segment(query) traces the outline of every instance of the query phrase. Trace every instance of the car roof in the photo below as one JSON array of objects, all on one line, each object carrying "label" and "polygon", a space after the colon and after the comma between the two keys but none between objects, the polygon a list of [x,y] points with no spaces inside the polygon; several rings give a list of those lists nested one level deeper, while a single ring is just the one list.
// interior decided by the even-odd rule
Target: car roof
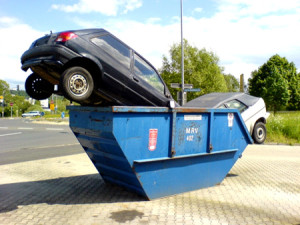
[{"label": "car roof", "polygon": [[84,35],[89,34],[102,32],[106,33],[110,33],[104,29],[100,28],[93,28],[91,29],[86,29],[74,30],[70,30],[70,32],[73,32],[77,34],[78,35]]},{"label": "car roof", "polygon": [[190,101],[183,106],[186,107],[195,107],[212,108],[216,108],[221,105],[228,101],[236,99],[241,102],[247,106],[250,106],[255,104],[259,99],[259,97],[252,96],[244,93],[236,92],[229,92],[227,93],[212,93],[204,95]]}]

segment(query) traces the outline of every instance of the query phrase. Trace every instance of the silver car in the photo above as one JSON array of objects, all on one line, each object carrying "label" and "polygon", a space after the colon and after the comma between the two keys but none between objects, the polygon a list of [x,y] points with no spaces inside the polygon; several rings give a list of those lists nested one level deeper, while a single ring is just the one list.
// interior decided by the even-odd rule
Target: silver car
[{"label": "silver car", "polygon": [[24,113],[23,112],[22,117],[33,117],[42,116],[42,113],[39,111],[29,111],[31,112]]},{"label": "silver car", "polygon": [[212,93],[204,95],[190,101],[183,106],[188,107],[213,108],[233,108],[239,110],[247,128],[253,139],[256,144],[261,144],[265,141],[267,132],[266,129],[266,120],[270,114],[266,110],[265,102],[262,98],[256,97],[244,93],[235,92],[231,93]]}]

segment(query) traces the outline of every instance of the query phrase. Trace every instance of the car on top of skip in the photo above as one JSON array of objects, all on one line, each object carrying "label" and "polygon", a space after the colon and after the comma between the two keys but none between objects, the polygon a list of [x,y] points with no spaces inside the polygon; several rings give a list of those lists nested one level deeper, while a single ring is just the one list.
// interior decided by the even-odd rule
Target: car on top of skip
[{"label": "car on top of skip", "polygon": [[33,73],[26,78],[25,87],[26,91],[30,97],[39,100],[49,98],[53,92],[63,96],[72,101],[85,105],[98,105],[107,106],[111,105],[166,106],[170,106],[170,103],[175,104],[167,87],[163,80],[155,68],[137,52],[113,35],[104,29],[86,29],[82,30],[74,30],[48,34],[34,41],[28,50],[24,52],[21,58],[22,68],[26,72],[29,68]]},{"label": "car on top of skip", "polygon": [[253,139],[255,143],[260,144],[264,143],[267,134],[266,125],[267,119],[269,114],[266,110],[265,102],[262,98],[253,96],[244,93],[234,92],[229,93],[212,93],[201,96],[190,101],[183,106],[188,107],[213,108],[229,108],[238,109],[244,121],[247,128]]}]

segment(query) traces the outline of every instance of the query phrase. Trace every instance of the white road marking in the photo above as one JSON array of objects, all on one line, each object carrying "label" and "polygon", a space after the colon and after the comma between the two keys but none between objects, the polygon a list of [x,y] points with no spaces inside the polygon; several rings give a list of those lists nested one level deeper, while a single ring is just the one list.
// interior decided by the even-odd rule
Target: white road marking
[{"label": "white road marking", "polygon": [[20,130],[32,130],[34,128],[22,127],[20,127],[16,129]]},{"label": "white road marking", "polygon": [[60,131],[65,129],[62,128],[46,128],[46,130]]},{"label": "white road marking", "polygon": [[22,134],[22,132],[16,132],[18,133],[14,133],[4,134],[0,135],[0,137],[7,136],[15,135]]},{"label": "white road marking", "polygon": [[[62,128],[45,128],[45,130],[52,131],[62,131],[66,129]],[[19,127],[16,129],[21,130],[31,130],[38,129],[40,128],[25,127]],[[4,129],[2,130],[7,129],[8,129],[8,127],[0,127],[0,129]]]},{"label": "white road marking", "polygon": [[64,144],[58,145],[48,146],[34,147],[30,148],[33,150],[34,149],[38,149],[53,148],[62,147],[71,146],[80,145],[80,143],[76,143],[72,144]]}]

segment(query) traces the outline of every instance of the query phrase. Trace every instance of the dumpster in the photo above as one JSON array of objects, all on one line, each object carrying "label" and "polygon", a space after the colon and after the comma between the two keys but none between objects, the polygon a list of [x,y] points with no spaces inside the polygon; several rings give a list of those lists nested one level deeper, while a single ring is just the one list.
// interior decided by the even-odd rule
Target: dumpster
[{"label": "dumpster", "polygon": [[246,147],[252,140],[239,113],[236,109],[221,109],[177,108],[172,109],[164,107],[128,107],[124,106],[102,107],[92,107],[70,106],[70,127],[73,132],[105,182],[113,183],[144,196],[149,200],[208,187],[221,183],[242,153]]}]

